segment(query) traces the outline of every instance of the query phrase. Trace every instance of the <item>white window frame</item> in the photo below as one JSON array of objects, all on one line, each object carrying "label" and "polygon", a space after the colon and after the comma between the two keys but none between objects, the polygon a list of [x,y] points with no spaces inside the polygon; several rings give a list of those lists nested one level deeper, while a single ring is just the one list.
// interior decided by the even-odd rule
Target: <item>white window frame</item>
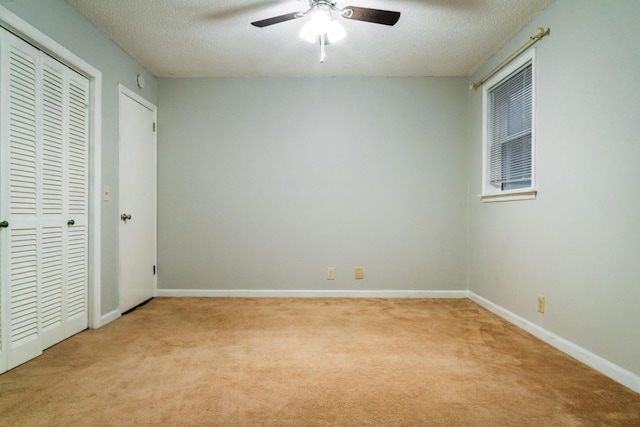
[{"label": "white window frame", "polygon": [[[480,197],[483,202],[522,200],[528,200],[535,199],[537,195],[537,190],[535,186],[536,171],[535,164],[536,142],[535,133],[536,123],[535,119],[536,91],[535,77],[536,73],[535,58],[535,49],[531,49],[512,62],[485,83],[483,90],[483,153],[482,176],[482,193]],[[489,120],[489,93],[498,85],[502,83],[529,64],[532,66],[532,117],[531,140],[531,186],[513,190],[502,190],[490,184],[491,169],[490,156],[490,146],[491,142]]]}]

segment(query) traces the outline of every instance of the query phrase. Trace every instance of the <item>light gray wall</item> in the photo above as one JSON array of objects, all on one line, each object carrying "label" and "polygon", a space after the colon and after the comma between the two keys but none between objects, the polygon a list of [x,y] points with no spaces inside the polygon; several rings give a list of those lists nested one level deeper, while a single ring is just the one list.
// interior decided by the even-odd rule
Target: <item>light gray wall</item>
[{"label": "light gray wall", "polygon": [[[101,277],[101,293],[102,315],[118,308],[118,229],[119,223],[118,196],[118,85],[121,83],[152,103],[156,102],[157,87],[155,78],[66,3],[62,0],[14,0],[0,3],[4,7],[94,67],[102,72],[103,83],[102,94],[102,183],[110,186],[111,194],[111,201],[102,203],[102,221],[101,238],[102,242]],[[138,74],[145,75],[147,84],[144,90],[138,90],[135,80]]]},{"label": "light gray wall", "polygon": [[[159,289],[275,289],[466,290],[467,172],[464,165],[465,151],[467,95],[465,79],[425,78],[343,78],[325,79],[266,78],[260,79],[159,79],[159,163],[158,167],[159,215]],[[365,280],[354,281],[353,268],[364,266]],[[326,281],[326,267],[336,267],[336,281]]]},{"label": "light gray wall", "polygon": [[[551,35],[537,44],[536,164],[538,197],[535,201],[483,204],[475,195],[481,192],[482,90],[470,94],[470,164],[472,193],[469,198],[471,224],[470,245],[470,289],[481,296],[640,376],[640,226],[638,222],[640,207],[638,184],[640,180],[640,82],[640,27],[636,24],[640,13],[640,2],[633,0],[557,0],[471,79],[476,79],[527,39],[539,27],[551,27]],[[537,293],[546,297],[546,312],[540,315],[536,310]]]}]

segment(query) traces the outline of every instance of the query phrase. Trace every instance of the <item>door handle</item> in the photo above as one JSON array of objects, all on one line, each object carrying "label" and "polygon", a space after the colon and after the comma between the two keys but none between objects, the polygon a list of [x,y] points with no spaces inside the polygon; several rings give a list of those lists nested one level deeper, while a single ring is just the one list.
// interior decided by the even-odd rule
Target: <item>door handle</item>
[{"label": "door handle", "polygon": [[129,214],[123,213],[121,216],[121,220],[126,222],[126,221],[131,219],[133,217]]},{"label": "door handle", "polygon": [[6,228],[10,225],[9,224],[8,222],[3,220],[3,221],[0,222],[0,228]]},{"label": "door handle", "polygon": [[67,223],[67,225],[72,226],[76,223],[75,222],[73,219],[70,219]]}]

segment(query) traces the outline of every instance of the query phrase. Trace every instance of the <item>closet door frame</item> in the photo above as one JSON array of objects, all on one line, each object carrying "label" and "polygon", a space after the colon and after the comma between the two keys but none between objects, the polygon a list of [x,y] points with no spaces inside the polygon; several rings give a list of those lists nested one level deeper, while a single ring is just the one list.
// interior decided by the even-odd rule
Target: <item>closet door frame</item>
[{"label": "closet door frame", "polygon": [[103,323],[101,312],[101,212],[101,173],[102,93],[102,73],[82,59],[0,5],[0,25],[15,35],[27,41],[37,48],[89,79],[89,102],[90,106],[89,121],[89,195],[88,232],[89,245],[88,252],[88,293],[89,297],[88,310],[88,326],[93,329],[101,327]]}]

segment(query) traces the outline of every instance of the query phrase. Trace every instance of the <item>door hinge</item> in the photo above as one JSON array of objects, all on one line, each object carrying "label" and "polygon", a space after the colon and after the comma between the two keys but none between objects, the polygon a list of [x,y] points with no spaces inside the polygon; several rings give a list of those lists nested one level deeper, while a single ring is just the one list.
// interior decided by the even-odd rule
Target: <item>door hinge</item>
[{"label": "door hinge", "polygon": [[156,130],[156,124],[154,121],[153,126],[153,132],[157,131]]},{"label": "door hinge", "polygon": [[153,275],[156,275],[156,267],[154,264],[153,269]]}]

